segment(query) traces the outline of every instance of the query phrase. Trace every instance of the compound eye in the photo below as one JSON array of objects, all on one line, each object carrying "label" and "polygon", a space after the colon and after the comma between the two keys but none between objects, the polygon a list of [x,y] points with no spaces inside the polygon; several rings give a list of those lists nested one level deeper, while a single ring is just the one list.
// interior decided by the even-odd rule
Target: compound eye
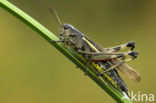
[{"label": "compound eye", "polygon": [[68,27],[66,26],[64,26],[64,30],[68,29]]}]

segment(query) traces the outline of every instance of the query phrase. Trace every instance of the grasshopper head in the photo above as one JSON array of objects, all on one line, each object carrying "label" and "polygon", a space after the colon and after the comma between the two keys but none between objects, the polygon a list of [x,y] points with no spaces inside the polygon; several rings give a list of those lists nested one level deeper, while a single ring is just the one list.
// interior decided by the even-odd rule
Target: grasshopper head
[{"label": "grasshopper head", "polygon": [[69,37],[72,37],[75,32],[76,29],[71,25],[69,24],[63,24],[60,28],[59,32],[59,36],[61,40],[67,40],[71,38]]},{"label": "grasshopper head", "polygon": [[50,8],[49,9],[51,13],[55,18],[57,22],[60,26],[59,35],[59,39],[62,40],[68,41],[71,40],[72,37],[77,36],[75,35],[79,33],[80,35],[80,32],[75,28],[71,25],[69,24],[62,24],[55,10],[54,10]]}]

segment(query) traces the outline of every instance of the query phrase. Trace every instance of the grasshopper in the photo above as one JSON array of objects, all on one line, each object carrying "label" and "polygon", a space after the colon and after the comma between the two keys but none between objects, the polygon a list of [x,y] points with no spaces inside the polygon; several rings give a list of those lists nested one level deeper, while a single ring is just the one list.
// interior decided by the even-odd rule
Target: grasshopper
[{"label": "grasshopper", "polygon": [[[74,49],[77,53],[81,55],[89,62],[85,63],[88,68],[90,64],[94,66],[96,71],[97,71],[97,75],[99,78],[103,77],[105,78],[112,83],[115,87],[120,89],[129,96],[127,85],[125,83],[121,78],[118,73],[117,70],[122,72],[124,74],[130,79],[134,81],[139,82],[141,77],[139,73],[128,65],[126,62],[130,61],[138,57],[138,52],[132,50],[135,48],[135,43],[132,41],[129,42],[121,45],[109,48],[104,48],[98,44],[91,40],[91,39],[71,25],[66,23],[62,24],[55,10],[50,9],[50,11],[53,15],[60,26],[59,33],[59,40],[56,41],[52,40],[52,42],[58,43],[56,42],[61,42]],[[131,49],[127,52],[117,52],[119,51],[126,48],[130,48]]]}]

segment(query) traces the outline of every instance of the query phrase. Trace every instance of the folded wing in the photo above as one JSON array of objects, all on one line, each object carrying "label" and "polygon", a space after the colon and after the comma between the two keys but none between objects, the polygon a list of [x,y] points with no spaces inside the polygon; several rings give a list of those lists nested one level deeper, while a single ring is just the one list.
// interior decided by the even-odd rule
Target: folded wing
[{"label": "folded wing", "polygon": [[[139,82],[141,79],[141,77],[139,73],[134,69],[127,64],[125,64],[127,63],[123,64],[119,67],[116,69],[119,70],[121,72],[127,77],[132,80],[136,82]],[[114,60],[113,61],[114,64],[119,64],[121,61],[118,59]]]}]

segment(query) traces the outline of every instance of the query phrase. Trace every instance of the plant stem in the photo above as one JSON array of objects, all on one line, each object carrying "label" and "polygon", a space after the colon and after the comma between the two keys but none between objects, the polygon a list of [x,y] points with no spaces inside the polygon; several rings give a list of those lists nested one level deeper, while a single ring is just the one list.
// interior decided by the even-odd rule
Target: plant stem
[{"label": "plant stem", "polygon": [[[87,68],[84,64],[85,63],[83,63],[79,60],[83,58],[78,58],[77,54],[74,54],[70,51],[63,47],[64,46],[60,44],[62,43],[55,43],[50,41],[53,40],[58,40],[58,38],[51,32],[30,16],[29,15],[25,13],[21,10],[8,1],[6,0],[0,0],[0,6],[6,10],[8,12],[27,25],[50,43],[62,53],[74,63],[83,71],[85,72]],[[88,76],[104,90],[115,100],[119,103],[133,103],[128,98],[124,98],[125,95],[124,95],[119,91],[112,86],[108,84],[109,85],[107,85],[96,76],[95,73],[90,70],[88,72]]]}]

